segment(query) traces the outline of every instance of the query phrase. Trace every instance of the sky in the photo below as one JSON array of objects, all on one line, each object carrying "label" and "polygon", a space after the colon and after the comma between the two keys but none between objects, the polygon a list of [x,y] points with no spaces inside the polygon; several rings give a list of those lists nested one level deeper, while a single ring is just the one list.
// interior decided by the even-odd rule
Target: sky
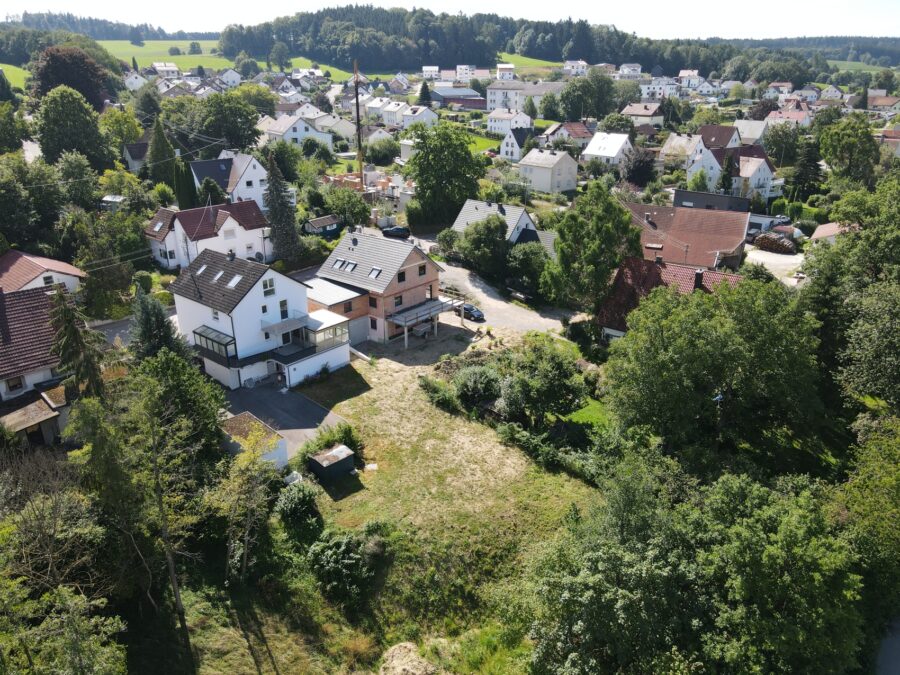
[{"label": "sky", "polygon": [[[585,19],[594,24],[610,24],[643,37],[660,38],[698,38],[714,36],[730,38],[761,38],[834,35],[900,36],[900,0],[856,0],[852,2],[828,0],[786,0],[780,3],[747,2],[744,7],[734,0],[694,0],[686,3],[669,0],[648,0],[636,5],[626,2],[573,2],[564,6],[569,14],[561,15],[556,4],[543,0],[497,0],[487,3],[482,0],[359,0],[359,4],[372,4],[386,7],[425,8],[437,12],[467,13],[490,12],[505,16],[538,20]],[[150,23],[168,30],[219,31],[228,23],[254,24],[299,11],[312,11],[320,7],[347,4],[338,0],[321,4],[263,4],[234,0],[219,0],[216,4],[175,0],[155,0],[147,4],[117,0],[81,0],[77,5],[68,0],[3,0],[2,15],[43,11],[66,12],[129,23]]]}]

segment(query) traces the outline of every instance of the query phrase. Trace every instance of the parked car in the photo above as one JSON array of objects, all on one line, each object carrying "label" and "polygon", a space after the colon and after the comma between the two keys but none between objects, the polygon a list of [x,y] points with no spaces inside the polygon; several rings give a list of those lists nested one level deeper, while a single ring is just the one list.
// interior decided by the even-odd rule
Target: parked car
[{"label": "parked car", "polygon": [[465,319],[480,322],[485,320],[485,316],[481,310],[473,305],[466,303],[460,307],[455,307],[454,312],[458,315],[462,314]]},{"label": "parked car", "polygon": [[399,226],[385,228],[382,232],[383,236],[404,239],[408,239],[411,233],[408,227]]},{"label": "parked car", "polygon": [[790,224],[792,219],[788,216],[783,214],[775,217],[774,223],[779,225]]}]

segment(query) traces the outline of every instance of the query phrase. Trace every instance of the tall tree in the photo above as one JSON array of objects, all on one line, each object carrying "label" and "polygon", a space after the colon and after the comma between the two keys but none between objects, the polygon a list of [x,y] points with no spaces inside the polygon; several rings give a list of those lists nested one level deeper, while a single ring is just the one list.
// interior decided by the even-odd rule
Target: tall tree
[{"label": "tall tree", "polygon": [[75,306],[66,293],[59,291],[53,295],[50,320],[55,334],[52,348],[53,352],[60,360],[60,369],[71,374],[76,385],[81,388],[85,396],[102,396],[104,392],[104,384],[102,376],[102,346],[105,342],[103,336],[87,327],[85,317]]},{"label": "tall tree", "polygon": [[570,302],[596,314],[604,302],[612,274],[626,257],[639,254],[640,231],[632,224],[631,215],[618,202],[603,183],[596,181],[590,183],[586,193],[577,199],[573,208],[566,212],[557,227],[558,238],[556,244],[557,260],[549,262],[545,269],[541,284],[556,301]]},{"label": "tall tree", "polygon": [[268,219],[272,227],[272,234],[275,257],[290,262],[296,261],[300,254],[300,247],[299,236],[296,225],[296,212],[289,199],[287,186],[282,176],[274,155],[270,153],[267,166],[268,174],[268,182],[264,195],[264,200],[268,213]]},{"label": "tall tree", "polygon": [[222,144],[218,144],[212,148],[205,151],[208,156],[216,156],[221,149],[244,149],[254,146],[260,133],[256,126],[259,115],[255,109],[236,92],[231,91],[226,93],[210,95],[203,103],[202,110],[201,132],[208,137],[222,140]]},{"label": "tall tree", "polygon": [[735,162],[733,153],[726,153],[722,164],[720,176],[716,188],[724,194],[730,195],[732,191],[734,182]]},{"label": "tall tree", "polygon": [[533,97],[527,95],[523,108],[523,112],[527,115],[532,118],[532,120],[536,119],[538,114],[537,108],[534,102]]},{"label": "tall tree", "polygon": [[540,115],[544,120],[561,120],[561,114],[559,104],[559,100],[556,95],[551,92],[549,92],[542,97],[540,107]]},{"label": "tall tree", "polygon": [[636,130],[633,121],[628,117],[619,113],[613,112],[604,117],[600,124],[602,130],[608,133],[623,133],[628,134],[631,141],[633,142],[636,136]]},{"label": "tall tree", "polygon": [[43,98],[37,120],[36,128],[42,153],[47,162],[55,163],[66,150],[78,151],[88,159],[95,170],[102,170],[108,166],[110,157],[107,144],[100,132],[97,113],[91,108],[80,93],[68,86],[58,86]]},{"label": "tall tree", "polygon": [[774,124],[766,130],[764,141],[764,145],[767,153],[778,166],[793,164],[797,156],[800,139],[799,129],[792,123]]},{"label": "tall tree", "polygon": [[62,154],[57,164],[66,202],[87,210],[93,209],[97,202],[98,180],[96,172],[93,171],[86,157],[75,151],[67,151]]},{"label": "tall tree", "polygon": [[793,187],[796,193],[795,198],[805,202],[811,195],[819,193],[823,182],[823,175],[820,163],[820,157],[816,141],[812,138],[803,138],[799,145],[798,155],[792,180]]},{"label": "tall tree", "polygon": [[871,133],[867,119],[863,113],[855,112],[823,130],[820,137],[820,147],[823,158],[833,171],[839,175],[866,185],[870,185],[874,178],[874,169],[879,159],[879,151],[878,146]]},{"label": "tall tree", "polygon": [[175,189],[175,161],[176,157],[174,148],[165,133],[160,119],[158,117],[155,121],[147,153],[147,166],[151,180],[155,183],[163,183]]},{"label": "tall tree", "polygon": [[29,130],[28,125],[23,116],[16,110],[11,102],[3,100],[0,104],[0,154],[4,153],[15,152],[22,148],[22,142],[29,137]]},{"label": "tall tree", "polygon": [[198,202],[197,192],[195,186],[193,175],[188,164],[182,158],[178,157],[175,161],[174,169],[175,189],[176,200],[180,209],[194,208]]},{"label": "tall tree", "polygon": [[423,81],[418,95],[417,104],[430,107],[432,101],[429,87],[427,81]]},{"label": "tall tree", "polygon": [[136,142],[141,136],[143,130],[137,118],[131,109],[122,110],[112,108],[100,115],[99,124],[101,132],[108,138],[116,157],[121,158],[124,145]]},{"label": "tall tree", "polygon": [[158,90],[152,82],[148,82],[135,93],[134,100],[134,104],[135,112],[139,119],[143,127],[148,128],[152,126],[157,116],[161,111],[162,107],[161,98]]},{"label": "tall tree", "polygon": [[224,191],[213,178],[208,176],[204,178],[196,192],[196,204],[199,206],[213,205],[222,204],[226,202],[227,197]]},{"label": "tall tree", "polygon": [[33,85],[37,97],[41,98],[58,86],[67,86],[78,91],[93,108],[98,111],[102,109],[106,95],[106,71],[82,49],[72,46],[50,46],[40,54],[34,67]]},{"label": "tall tree", "polygon": [[456,250],[466,259],[479,274],[490,279],[503,280],[506,275],[506,259],[508,247],[506,234],[507,228],[505,219],[501,216],[496,214],[487,217],[486,219],[469,224],[456,246]]},{"label": "tall tree", "polygon": [[162,349],[166,349],[188,360],[191,356],[191,352],[184,339],[178,333],[173,323],[169,320],[165,309],[159,301],[150,295],[145,293],[138,284],[133,305],[133,312],[130,329],[131,339],[128,347],[131,354],[139,361],[157,355]]},{"label": "tall tree", "polygon": [[289,69],[291,65],[291,61],[288,47],[284,42],[278,41],[273,45],[268,57],[269,62],[278,70],[283,72]]}]

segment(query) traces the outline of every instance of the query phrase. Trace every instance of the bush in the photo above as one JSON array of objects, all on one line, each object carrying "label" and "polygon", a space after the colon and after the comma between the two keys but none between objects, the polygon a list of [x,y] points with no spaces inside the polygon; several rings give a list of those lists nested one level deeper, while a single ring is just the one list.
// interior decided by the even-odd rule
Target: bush
[{"label": "bush", "polygon": [[364,550],[366,542],[362,539],[349,533],[326,533],[310,547],[308,554],[309,562],[324,595],[348,608],[355,608],[359,606],[373,574],[372,561]]},{"label": "bush", "polygon": [[162,290],[152,293],[152,297],[165,307],[169,307],[174,305],[174,296],[170,291]]},{"label": "bush", "polygon": [[370,163],[383,166],[393,163],[394,159],[399,156],[400,150],[399,142],[392,138],[387,138],[367,145],[365,149],[365,160]]},{"label": "bush", "polygon": [[800,220],[803,216],[803,204],[799,202],[792,202],[787,205],[787,214],[791,219],[793,221]]},{"label": "bush", "polygon": [[321,428],[315,437],[304,443],[290,463],[291,468],[297,470],[305,470],[308,458],[317,453],[341,444],[346,446],[354,452],[355,458],[359,460],[364,445],[361,438],[352,426],[347,423],[341,423],[334,426]]},{"label": "bush", "polygon": [[771,204],[769,210],[770,215],[782,215],[786,213],[787,207],[787,201],[783,198],[776,198]]},{"label": "bush", "polygon": [[447,228],[438,233],[436,240],[441,252],[445,257],[454,252],[457,243],[459,239],[459,233],[451,228]]},{"label": "bush", "polygon": [[453,379],[453,384],[455,388],[457,397],[464,408],[471,410],[476,408],[483,403],[495,400],[500,395],[500,377],[493,368],[486,366],[470,366],[459,371]]},{"label": "bush", "polygon": [[278,496],[274,510],[281,520],[285,527],[295,532],[306,532],[321,529],[322,518],[317,506],[318,488],[310,482],[298,481],[286,487]]},{"label": "bush", "polygon": [[171,56],[178,56],[182,54],[182,52],[180,48],[176,46],[171,46],[168,50],[168,54]]},{"label": "bush", "polygon": [[139,270],[133,274],[133,281],[136,287],[140,287],[142,291],[146,294],[151,292],[153,282],[151,273],[144,270]]},{"label": "bush", "polygon": [[450,413],[455,413],[459,411],[461,407],[454,388],[444,381],[424,376],[419,376],[419,384],[432,404]]}]

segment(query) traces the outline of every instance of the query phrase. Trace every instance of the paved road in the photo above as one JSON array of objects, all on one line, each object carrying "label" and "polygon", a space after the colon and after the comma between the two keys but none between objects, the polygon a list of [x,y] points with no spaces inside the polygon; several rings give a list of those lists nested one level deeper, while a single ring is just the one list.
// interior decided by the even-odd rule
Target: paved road
[{"label": "paved road", "polygon": [[280,433],[286,439],[288,458],[293,457],[304,442],[313,437],[320,426],[332,426],[344,421],[341,417],[324,408],[304,395],[291,391],[283,392],[274,385],[262,385],[249,389],[243,388],[226,392],[232,414],[248,411]]},{"label": "paved road", "polygon": [[792,255],[782,254],[761,250],[751,246],[746,246],[747,252],[746,262],[761,264],[778,279],[789,286],[796,286],[798,281],[790,276],[801,267],[805,257],[803,253],[799,253]]},{"label": "paved road", "polygon": [[[104,335],[110,344],[114,344],[117,338],[121,341],[122,345],[127,345],[130,341],[130,331],[131,317],[126,317],[128,318],[98,326],[95,329]],[[175,317],[175,306],[167,308],[167,314],[177,327],[177,317]]]}]

